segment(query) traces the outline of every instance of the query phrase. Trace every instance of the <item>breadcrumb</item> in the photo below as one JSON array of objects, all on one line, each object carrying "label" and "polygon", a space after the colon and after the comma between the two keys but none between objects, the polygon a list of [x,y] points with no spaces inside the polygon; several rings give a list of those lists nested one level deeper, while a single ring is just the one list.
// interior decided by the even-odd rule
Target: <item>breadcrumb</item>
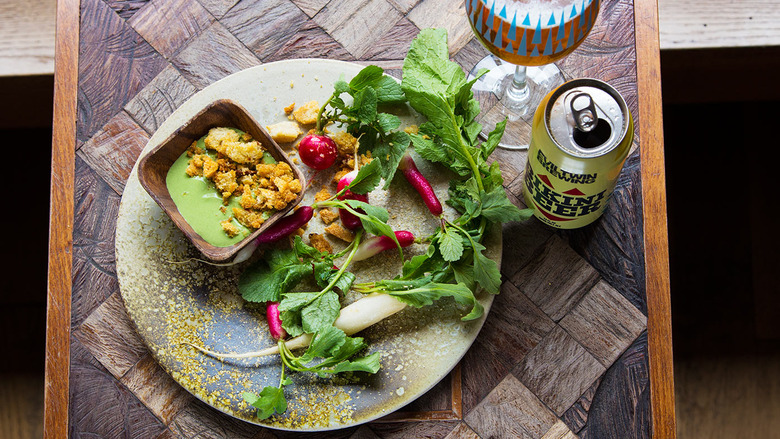
[{"label": "breadcrumb", "polygon": [[294,110],[292,114],[295,120],[299,123],[303,125],[311,125],[316,123],[318,113],[319,113],[320,106],[317,101],[311,101]]},{"label": "breadcrumb", "polygon": [[343,168],[335,174],[332,180],[333,184],[338,184],[339,181],[347,174],[353,170],[350,168]]},{"label": "breadcrumb", "polygon": [[323,229],[328,233],[348,243],[352,242],[355,236],[354,233],[346,229],[339,223],[334,223]]},{"label": "breadcrumb", "polygon": [[237,163],[243,163],[256,164],[262,159],[264,150],[261,144],[255,140],[247,133],[240,134],[235,129],[219,127],[221,128],[212,128],[209,132],[204,141],[207,148],[214,150],[226,156]]},{"label": "breadcrumb", "polygon": [[330,209],[321,209],[319,212],[320,217],[324,224],[328,225],[329,224],[330,224],[334,221],[339,217],[339,214]]},{"label": "breadcrumb", "polygon": [[232,218],[230,218],[220,222],[221,225],[226,234],[231,238],[237,236],[240,232],[239,228],[232,222]]},{"label": "breadcrumb", "polygon": [[265,219],[262,213],[255,211],[251,211],[239,208],[233,208],[232,212],[236,220],[240,223],[249,228],[256,229],[260,227],[264,223]]},{"label": "breadcrumb", "polygon": [[289,143],[294,141],[303,133],[300,127],[296,122],[290,121],[283,121],[278,123],[266,126],[266,129],[273,140],[279,143]]},{"label": "breadcrumb", "polygon": [[285,113],[286,114],[288,115],[292,113],[295,107],[295,102],[292,102],[292,103],[283,109]]},{"label": "breadcrumb", "polygon": [[314,233],[309,234],[309,238],[311,246],[317,249],[318,251],[323,252],[332,253],[333,251],[332,247],[328,241],[322,235]]},{"label": "breadcrumb", "polygon": [[329,135],[334,141],[337,147],[338,154],[342,156],[350,155],[354,155],[359,145],[358,139],[351,134],[347,132],[339,132]]},{"label": "breadcrumb", "polygon": [[404,128],[404,132],[405,132],[408,134],[418,134],[419,132],[419,127],[416,125],[411,125]]},{"label": "breadcrumb", "polygon": [[303,188],[302,184],[295,176],[290,165],[286,162],[272,163],[262,163],[258,161],[264,156],[261,149],[256,163],[254,147],[245,145],[253,142],[262,148],[249,134],[239,132],[230,128],[213,128],[203,140],[209,150],[216,151],[216,161],[213,153],[195,154],[199,149],[196,141],[189,147],[192,154],[185,172],[191,177],[202,176],[213,183],[223,199],[222,213],[227,211],[224,206],[228,205],[232,197],[239,197],[240,208],[234,208],[232,212],[233,216],[229,221],[221,221],[223,229],[228,236],[235,237],[240,231],[233,222],[233,217],[239,223],[251,229],[259,228],[272,211],[281,210],[297,199]]},{"label": "breadcrumb", "polygon": [[328,199],[332,196],[327,187],[323,187],[320,191],[315,194],[315,202],[319,202],[324,201]]}]

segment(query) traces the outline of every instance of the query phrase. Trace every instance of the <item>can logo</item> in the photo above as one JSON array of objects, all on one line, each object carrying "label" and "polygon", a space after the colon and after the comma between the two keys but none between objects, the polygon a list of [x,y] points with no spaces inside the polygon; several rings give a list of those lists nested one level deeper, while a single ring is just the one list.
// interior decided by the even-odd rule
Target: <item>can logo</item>
[{"label": "can logo", "polygon": [[[535,159],[550,174],[535,174],[531,165],[526,169],[525,184],[526,192],[533,201],[533,207],[547,219],[555,223],[571,221],[584,216],[599,212],[607,202],[607,190],[602,190],[594,194],[589,195],[576,185],[588,185],[596,182],[597,173],[581,174],[576,174],[558,169],[556,165],[548,161],[543,152],[538,150]],[[553,181],[570,183],[576,186],[567,189],[556,188]]]},{"label": "can logo", "polygon": [[613,192],[616,182],[633,140],[633,123],[625,102],[618,92],[604,82],[591,79],[578,79],[567,82],[546,96],[542,101],[534,116],[527,164],[523,181],[525,203],[534,209],[535,216],[541,221],[556,228],[571,229],[588,225],[602,215]]}]

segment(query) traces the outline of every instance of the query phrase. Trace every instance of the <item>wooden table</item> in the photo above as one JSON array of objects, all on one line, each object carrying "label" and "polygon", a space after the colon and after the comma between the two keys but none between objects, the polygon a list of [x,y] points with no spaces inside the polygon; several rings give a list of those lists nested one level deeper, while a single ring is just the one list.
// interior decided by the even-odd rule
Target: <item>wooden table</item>
[{"label": "wooden table", "polygon": [[[268,438],[296,436],[254,426],[221,414],[185,392],[152,360],[123,311],[116,275],[113,243],[117,211],[124,184],[141,149],[162,120],[192,94],[228,74],[254,65],[287,58],[320,57],[379,64],[397,75],[410,42],[422,27],[448,27],[452,58],[467,69],[486,53],[470,33],[461,0],[222,0],[176,1],[60,0],[58,7],[50,253],[45,431],[47,437],[214,437]],[[605,0],[596,26],[584,44],[561,64],[568,77],[596,77],[610,82],[626,97],[637,125],[636,141],[608,210],[596,224],[574,232],[557,233],[535,221],[505,225],[503,286],[486,324],[470,351],[448,378],[415,403],[388,418],[318,437],[393,437],[669,438],[675,435],[657,13],[655,0]],[[519,204],[525,153],[498,151],[507,189]]]}]

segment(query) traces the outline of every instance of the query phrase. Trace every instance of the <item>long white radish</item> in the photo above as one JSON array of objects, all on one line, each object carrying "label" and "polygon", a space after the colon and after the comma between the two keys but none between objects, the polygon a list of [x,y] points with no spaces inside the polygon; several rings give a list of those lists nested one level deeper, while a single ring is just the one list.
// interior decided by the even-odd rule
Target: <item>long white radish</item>
[{"label": "long white radish", "polygon": [[380,293],[373,293],[349,305],[341,310],[339,316],[335,321],[334,326],[342,330],[348,335],[354,334],[400,311],[406,307],[406,304],[389,295]]},{"label": "long white radish", "polygon": [[[342,330],[348,335],[352,335],[375,324],[405,308],[406,304],[389,295],[380,293],[373,293],[341,309],[339,316],[334,323],[335,327]],[[258,351],[238,354],[238,353],[227,354],[215,352],[189,343],[184,343],[207,355],[217,358],[231,358],[235,359],[246,358],[253,358],[274,355],[279,353],[279,346],[274,346]],[[304,334],[285,342],[285,346],[291,350],[308,347],[312,339],[312,334]]]}]

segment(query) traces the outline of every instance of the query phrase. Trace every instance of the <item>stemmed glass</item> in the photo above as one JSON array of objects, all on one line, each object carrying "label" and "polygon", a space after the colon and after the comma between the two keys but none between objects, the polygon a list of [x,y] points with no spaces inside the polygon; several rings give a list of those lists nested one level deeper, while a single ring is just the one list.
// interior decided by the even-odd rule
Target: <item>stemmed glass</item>
[{"label": "stemmed glass", "polygon": [[[487,92],[499,100],[495,109],[501,113],[500,121],[507,117],[510,123],[523,119],[530,119],[542,98],[550,91],[564,82],[563,75],[553,63],[563,58],[576,49],[589,33],[598,15],[600,0],[465,0],[466,12],[473,31],[480,41],[492,54],[482,59],[470,72],[469,79],[473,79],[483,69],[489,70],[473,85],[474,92]],[[527,140],[515,130],[509,129],[509,125],[499,147],[510,149],[528,149]],[[497,117],[483,118],[483,133],[492,131]]]}]

